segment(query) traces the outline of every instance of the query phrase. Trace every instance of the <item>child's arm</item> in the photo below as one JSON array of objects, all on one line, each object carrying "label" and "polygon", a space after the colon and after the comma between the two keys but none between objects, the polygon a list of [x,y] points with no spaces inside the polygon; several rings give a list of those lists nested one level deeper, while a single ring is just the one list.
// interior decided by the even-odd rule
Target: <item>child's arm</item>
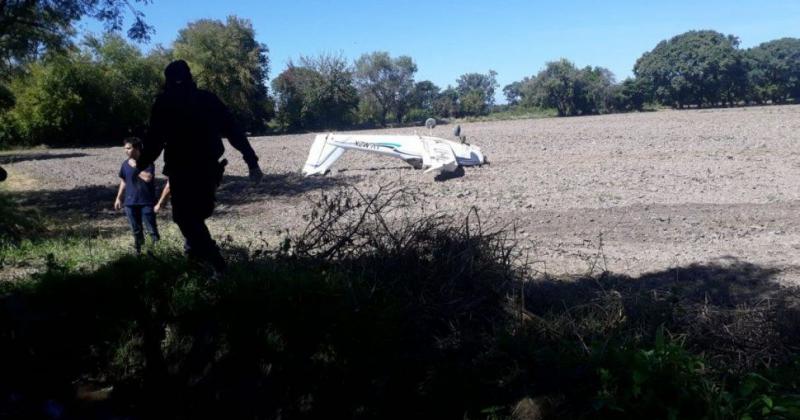
[{"label": "child's arm", "polygon": [[154,175],[152,171],[154,169],[150,167],[147,168],[139,172],[138,177],[145,182],[148,183],[152,182],[154,178]]},{"label": "child's arm", "polygon": [[158,201],[159,202],[155,205],[154,210],[156,213],[162,208],[167,198],[169,198],[170,194],[170,186],[169,182],[167,182]]},{"label": "child's arm", "polygon": [[122,206],[122,196],[123,196],[126,185],[125,181],[121,180],[117,195],[114,204],[114,209],[116,210],[120,210]]}]

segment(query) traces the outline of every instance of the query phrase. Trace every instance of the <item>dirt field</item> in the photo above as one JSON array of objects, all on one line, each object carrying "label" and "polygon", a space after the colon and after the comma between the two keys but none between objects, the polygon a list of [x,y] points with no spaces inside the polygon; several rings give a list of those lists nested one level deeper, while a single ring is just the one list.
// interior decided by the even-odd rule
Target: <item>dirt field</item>
[{"label": "dirt field", "polygon": [[[244,164],[234,150],[228,146],[229,171],[221,189],[219,210],[211,222],[213,234],[245,242],[263,238],[274,244],[277,230],[295,231],[305,225],[301,216],[310,212],[309,200],[323,191],[354,185],[366,191],[391,182],[421,188],[430,196],[430,209],[463,215],[470,206],[478,208],[483,222],[493,225],[515,222],[536,270],[551,274],[582,273],[592,267],[633,275],[699,263],[735,260],[781,269],[778,279],[788,285],[800,283],[800,105],[708,110],[671,111],[590,117],[543,119],[462,124],[462,133],[485,152],[492,165],[466,169],[463,176],[441,181],[390,158],[347,152],[327,176],[305,179],[298,174],[313,139],[313,134],[252,138],[267,177],[258,187],[248,183]],[[119,148],[59,149],[0,155],[0,163],[12,174],[8,187],[27,202],[53,212],[77,213],[78,219],[119,234],[127,232],[125,217],[111,210],[123,151]],[[453,126],[436,127],[432,134],[450,139]],[[386,133],[414,133],[414,128],[380,130]]]}]

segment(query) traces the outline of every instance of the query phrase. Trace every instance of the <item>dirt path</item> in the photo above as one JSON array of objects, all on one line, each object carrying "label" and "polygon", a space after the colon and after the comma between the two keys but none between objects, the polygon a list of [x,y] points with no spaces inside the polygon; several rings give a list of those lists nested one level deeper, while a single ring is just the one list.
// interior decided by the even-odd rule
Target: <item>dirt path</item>
[{"label": "dirt path", "polygon": [[[391,182],[423,189],[430,195],[432,209],[460,214],[475,205],[486,223],[515,225],[537,269],[553,274],[581,273],[592,267],[633,275],[690,264],[733,259],[781,269],[780,281],[800,285],[800,134],[800,105],[708,110],[674,111],[572,118],[560,118],[462,124],[462,133],[488,155],[492,165],[466,169],[464,176],[440,182],[391,158],[347,152],[325,177],[306,179],[298,176],[314,134],[253,138],[253,143],[268,177],[256,188],[246,183],[244,162],[229,148],[227,155],[232,163],[220,193],[220,208],[211,225],[216,235],[229,235],[242,242],[264,239],[274,243],[277,230],[295,230],[305,225],[301,216],[309,212],[309,198],[350,184],[366,191]],[[0,155],[0,163],[14,174],[37,180],[16,192],[32,203],[57,211],[75,211],[92,223],[125,227],[125,219],[111,211],[118,167],[123,157],[121,148],[64,149]],[[449,139],[452,126],[438,126],[432,134]],[[392,129],[383,133],[411,133],[415,129]]]}]

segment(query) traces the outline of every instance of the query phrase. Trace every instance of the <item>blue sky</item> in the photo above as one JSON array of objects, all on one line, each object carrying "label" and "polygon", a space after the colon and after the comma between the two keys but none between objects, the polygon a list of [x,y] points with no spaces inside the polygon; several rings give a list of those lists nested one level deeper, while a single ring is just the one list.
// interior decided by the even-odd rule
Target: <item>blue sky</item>
[{"label": "blue sky", "polygon": [[[290,60],[326,53],[340,54],[352,61],[366,52],[387,51],[391,56],[410,55],[418,66],[416,81],[430,80],[442,88],[454,84],[460,75],[472,72],[486,73],[490,68],[498,72],[498,101],[502,102],[502,86],[537,73],[549,61],[566,58],[580,66],[601,66],[610,69],[620,81],[630,76],[636,59],[660,41],[692,29],[711,29],[739,36],[742,49],[783,37],[800,37],[800,0],[727,1],[673,0],[649,4],[643,1],[538,1],[508,0],[474,1],[470,0],[340,1],[301,0],[283,1],[154,0],[152,4],[140,8],[156,31],[151,43],[142,45],[143,51],[159,43],[168,47],[187,23],[204,18],[224,20],[230,14],[252,21],[258,41],[268,45],[271,63],[270,78],[279,74]],[[89,22],[82,24],[84,30],[97,31],[100,25]]]}]

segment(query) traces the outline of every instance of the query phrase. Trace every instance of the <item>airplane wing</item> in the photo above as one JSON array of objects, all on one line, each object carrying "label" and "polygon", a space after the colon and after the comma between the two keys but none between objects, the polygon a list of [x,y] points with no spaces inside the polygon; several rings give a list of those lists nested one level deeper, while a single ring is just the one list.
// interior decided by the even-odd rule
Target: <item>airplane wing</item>
[{"label": "airplane wing", "polygon": [[332,144],[328,140],[328,135],[320,134],[316,136],[311,148],[306,162],[302,171],[307,176],[315,174],[324,174],[337,159],[344,153],[345,149]]},{"label": "airplane wing", "polygon": [[446,142],[431,138],[422,138],[423,146],[423,166],[428,168],[425,172],[427,173],[436,170],[443,172],[453,172],[458,166],[456,157],[452,149]]}]

